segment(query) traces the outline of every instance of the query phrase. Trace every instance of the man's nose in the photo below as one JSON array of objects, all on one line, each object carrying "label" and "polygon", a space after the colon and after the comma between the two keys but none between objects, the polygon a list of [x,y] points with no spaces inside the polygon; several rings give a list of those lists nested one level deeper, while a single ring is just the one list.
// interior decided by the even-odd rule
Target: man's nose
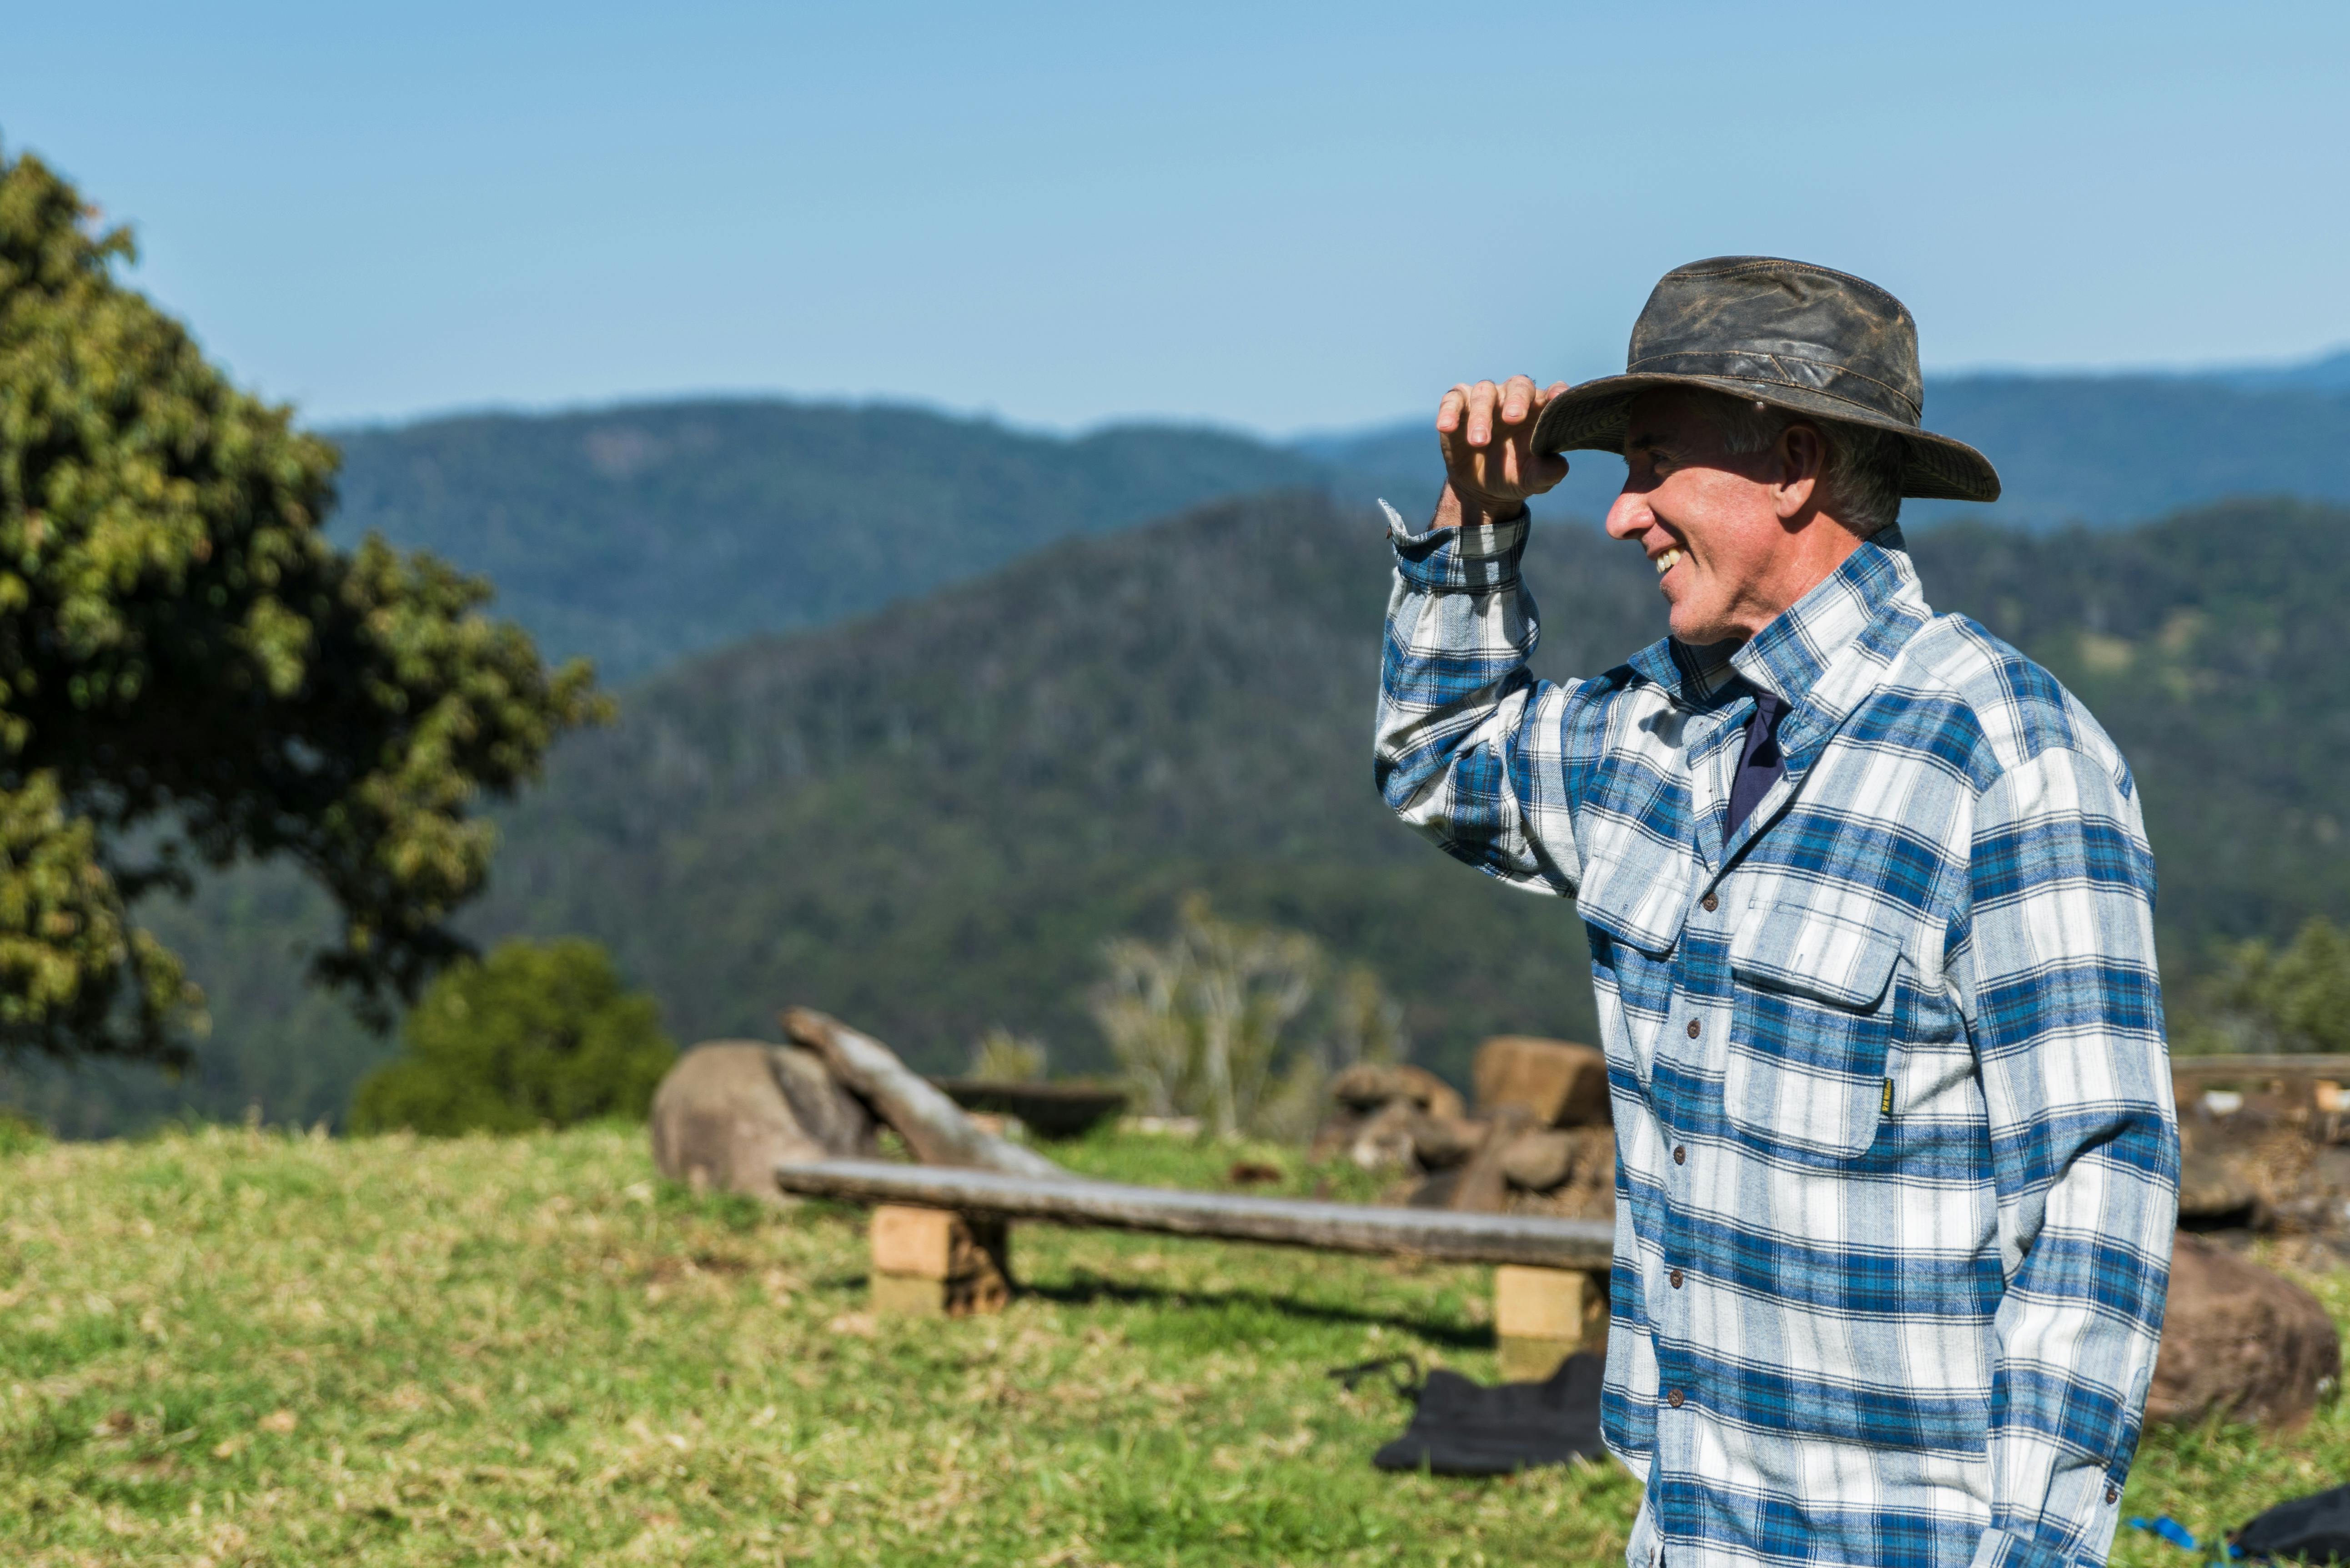
[{"label": "man's nose", "polygon": [[1632,491],[1627,485],[1612,503],[1605,522],[1606,532],[1612,537],[1621,540],[1636,539],[1647,531],[1652,521],[1652,515],[1644,496]]}]

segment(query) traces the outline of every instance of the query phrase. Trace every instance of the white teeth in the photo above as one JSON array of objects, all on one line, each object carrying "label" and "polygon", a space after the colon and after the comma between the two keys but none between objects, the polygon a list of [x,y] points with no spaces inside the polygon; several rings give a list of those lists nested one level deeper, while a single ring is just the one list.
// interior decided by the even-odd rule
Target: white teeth
[{"label": "white teeth", "polygon": [[1659,577],[1667,573],[1682,559],[1682,551],[1677,547],[1669,549],[1655,559],[1655,568]]}]

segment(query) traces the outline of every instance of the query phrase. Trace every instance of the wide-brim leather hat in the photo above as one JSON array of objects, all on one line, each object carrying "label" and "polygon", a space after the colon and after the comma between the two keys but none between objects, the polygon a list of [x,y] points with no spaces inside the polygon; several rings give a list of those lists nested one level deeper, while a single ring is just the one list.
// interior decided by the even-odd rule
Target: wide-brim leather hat
[{"label": "wide-brim leather hat", "polygon": [[1633,328],[1625,374],[1596,379],[1560,394],[1543,409],[1533,439],[1536,452],[1624,451],[1627,406],[1643,392],[1679,388],[1704,389],[1833,421],[1891,431],[1902,438],[1907,452],[1900,493],[1909,497],[1988,502],[1998,498],[2002,484],[1991,462],[1965,442],[1922,429],[1923,393],[1914,319],[1896,297],[1865,280],[1814,265],[1772,257],[1732,256],[1696,262],[1676,268],[1658,283]]}]

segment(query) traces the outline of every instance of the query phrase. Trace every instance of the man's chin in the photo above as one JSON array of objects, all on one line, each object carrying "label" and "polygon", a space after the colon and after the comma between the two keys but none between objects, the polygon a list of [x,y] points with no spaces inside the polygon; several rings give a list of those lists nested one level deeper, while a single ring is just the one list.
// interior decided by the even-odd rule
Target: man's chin
[{"label": "man's chin", "polygon": [[1677,604],[1671,607],[1669,618],[1669,628],[1672,638],[1684,644],[1694,647],[1708,646],[1738,638],[1735,628],[1725,628],[1711,617]]}]

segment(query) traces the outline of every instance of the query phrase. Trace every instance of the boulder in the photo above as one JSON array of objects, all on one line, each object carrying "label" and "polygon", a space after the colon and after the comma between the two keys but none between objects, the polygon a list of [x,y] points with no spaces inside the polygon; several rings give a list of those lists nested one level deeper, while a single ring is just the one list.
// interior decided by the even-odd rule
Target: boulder
[{"label": "boulder", "polygon": [[1574,1168],[1576,1147],[1576,1137],[1566,1130],[1544,1128],[1523,1133],[1511,1142],[1501,1153],[1501,1170],[1513,1187],[1530,1191],[1547,1191],[1564,1184]]},{"label": "boulder", "polygon": [[1509,1184],[1503,1169],[1503,1154],[1533,1127],[1533,1112],[1521,1106],[1506,1104],[1495,1109],[1480,1145],[1466,1163],[1458,1168],[1457,1178],[1449,1189],[1444,1207],[1455,1210],[1497,1213],[1508,1211]]},{"label": "boulder", "polygon": [[1488,1039],[1477,1052],[1472,1068],[1479,1116],[1490,1118],[1503,1106],[1523,1106],[1540,1127],[1573,1127],[1600,1124],[1611,1119],[1606,1059],[1600,1050],[1585,1044],[1529,1037],[1503,1036]]},{"label": "boulder", "polygon": [[1409,1100],[1398,1098],[1357,1122],[1346,1147],[1347,1158],[1365,1170],[1399,1169],[1412,1167],[1416,1158],[1412,1132],[1414,1121],[1422,1115]]},{"label": "boulder", "polygon": [[1459,1093],[1432,1074],[1408,1064],[1363,1064],[1346,1068],[1332,1079],[1329,1091],[1338,1105],[1358,1114],[1371,1113],[1396,1100],[1405,1100],[1420,1109],[1439,1116],[1459,1118],[1466,1115],[1466,1106]]},{"label": "boulder", "polygon": [[663,1176],[696,1188],[747,1194],[781,1205],[795,1202],[778,1190],[771,1173],[780,1161],[865,1156],[878,1152],[875,1121],[863,1105],[835,1082],[816,1055],[802,1048],[728,1040],[705,1044],[685,1053],[663,1078],[651,1102],[650,1123],[655,1162]]},{"label": "boulder", "polygon": [[2341,1348],[2337,1329],[2317,1299],[2299,1286],[2194,1233],[2181,1232],[2175,1237],[2165,1325],[2147,1406],[2147,1420],[2192,1425],[2211,1415],[2282,1428],[2299,1426],[2340,1377]]},{"label": "boulder", "polygon": [[1487,1130],[1484,1124],[1462,1118],[1414,1110],[1407,1121],[1412,1153],[1423,1168],[1433,1170],[1446,1168],[1466,1162],[1482,1144]]},{"label": "boulder", "polygon": [[2182,1153],[2178,1215],[2181,1222],[2206,1226],[2223,1224],[2249,1224],[2259,1201],[2259,1192],[2244,1176],[2229,1162],[2212,1154],[2189,1149]]}]

